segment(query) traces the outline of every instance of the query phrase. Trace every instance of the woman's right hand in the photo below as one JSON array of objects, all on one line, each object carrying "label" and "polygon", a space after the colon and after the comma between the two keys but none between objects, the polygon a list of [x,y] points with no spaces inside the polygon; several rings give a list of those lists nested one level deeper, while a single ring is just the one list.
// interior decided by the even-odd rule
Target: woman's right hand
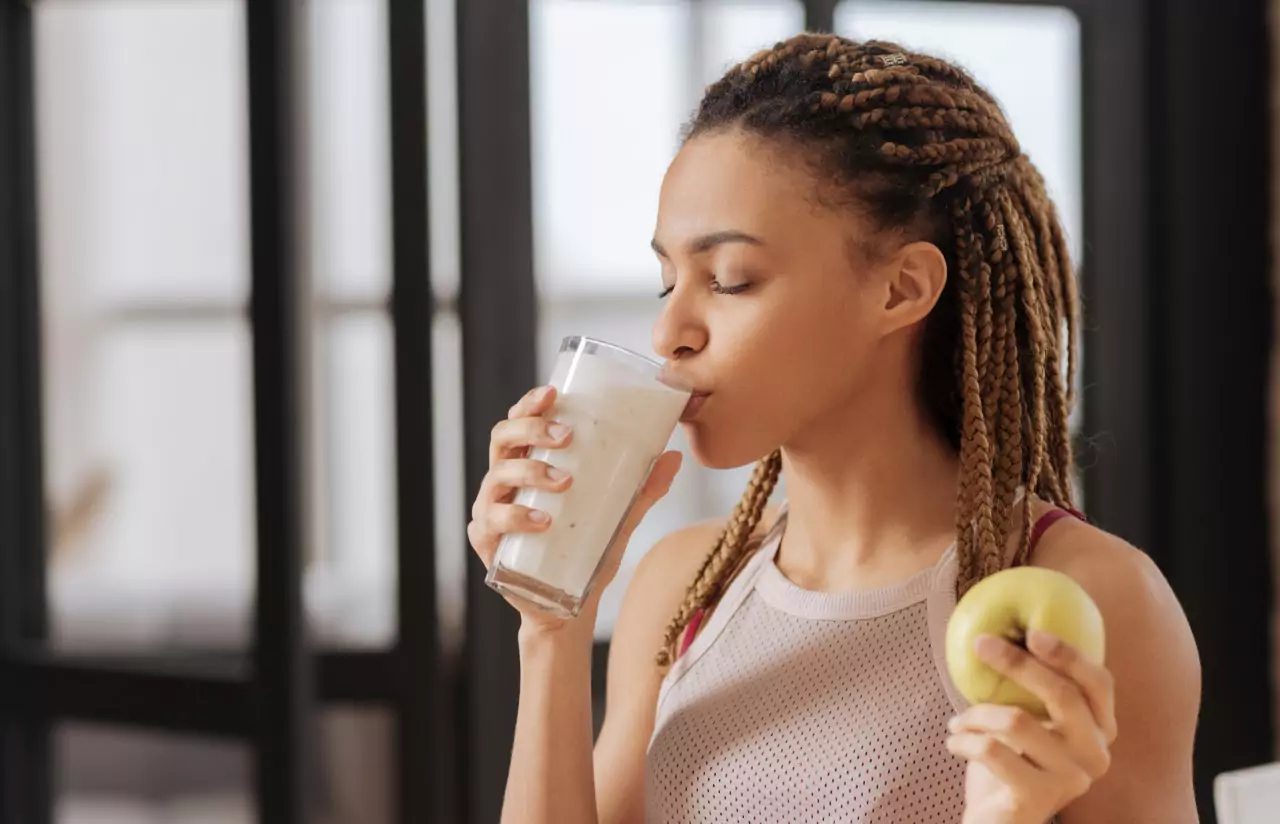
[{"label": "woman's right hand", "polygon": [[[574,481],[566,472],[527,457],[532,448],[565,448],[574,437],[569,428],[544,417],[554,405],[556,393],[555,387],[545,386],[533,389],[511,408],[507,418],[495,426],[491,435],[489,468],[472,508],[472,520],[466,529],[471,545],[488,570],[491,565],[501,538],[508,533],[543,533],[551,526],[549,514],[513,503],[516,492],[523,487],[564,493]],[[600,595],[617,573],[623,551],[635,527],[656,501],[665,495],[680,467],[681,455],[677,452],[667,452],[659,458],[627,518],[577,619],[566,620],[553,616],[517,599],[506,598],[522,615],[523,624],[531,629],[556,629],[581,622],[593,624]]]}]

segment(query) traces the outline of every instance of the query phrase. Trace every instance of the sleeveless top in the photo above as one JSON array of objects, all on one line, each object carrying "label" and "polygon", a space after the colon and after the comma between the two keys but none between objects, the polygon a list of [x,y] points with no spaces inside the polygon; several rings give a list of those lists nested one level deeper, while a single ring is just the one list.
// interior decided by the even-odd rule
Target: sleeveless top
[{"label": "sleeveless top", "polygon": [[[654,730],[646,755],[645,821],[720,824],[758,821],[953,824],[962,818],[965,763],[945,749],[948,719],[969,707],[946,673],[944,638],[947,621],[954,607],[957,562],[953,546],[933,566],[889,587],[840,593],[808,592],[789,581],[774,564],[786,519],[786,512],[729,585],[700,634],[692,623],[682,652],[661,685]],[[1052,510],[1035,527],[1032,544],[1066,511]]]}]

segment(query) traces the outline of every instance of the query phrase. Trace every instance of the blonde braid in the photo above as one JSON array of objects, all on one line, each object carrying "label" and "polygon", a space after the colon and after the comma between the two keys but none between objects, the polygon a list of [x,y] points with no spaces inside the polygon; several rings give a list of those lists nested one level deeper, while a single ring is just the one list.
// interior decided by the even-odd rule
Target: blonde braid
[{"label": "blonde braid", "polygon": [[751,537],[758,526],[767,502],[775,487],[781,471],[781,452],[775,451],[758,463],[746,490],[736,507],[728,523],[704,560],[675,617],[667,627],[662,648],[657,654],[656,661],[659,667],[667,667],[674,661],[679,637],[696,612],[709,606],[720,595],[729,573],[737,569],[739,561],[746,551]]},{"label": "blonde braid", "polygon": [[[998,244],[992,256],[993,268],[1000,273],[991,299],[996,308],[998,333],[992,340],[995,381],[988,391],[996,411],[993,417],[998,423],[997,465],[994,471],[995,485],[995,498],[993,502],[993,517],[996,537],[1008,533],[1011,511],[1024,470],[1023,415],[1016,304],[1019,287],[1019,274],[1015,256],[1010,250],[1010,223],[1006,215],[999,213],[997,228]],[[1003,561],[1003,554],[984,554],[983,575],[999,568]]]},{"label": "blonde braid", "polygon": [[961,570],[961,581],[975,582],[980,576],[980,558],[996,541],[991,514],[993,493],[992,460],[993,446],[990,435],[990,425],[985,415],[979,372],[979,305],[989,288],[982,285],[984,281],[989,284],[990,268],[985,258],[982,236],[975,231],[975,204],[966,196],[955,213],[957,258],[960,277],[959,292],[962,356],[962,396],[961,475],[957,513],[957,549]]}]

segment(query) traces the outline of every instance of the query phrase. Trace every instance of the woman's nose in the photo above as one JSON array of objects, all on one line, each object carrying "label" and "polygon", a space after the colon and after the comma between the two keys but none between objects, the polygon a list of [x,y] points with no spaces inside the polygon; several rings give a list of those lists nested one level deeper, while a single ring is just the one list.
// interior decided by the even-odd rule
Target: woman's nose
[{"label": "woman's nose", "polygon": [[693,354],[705,347],[707,339],[705,326],[697,317],[687,296],[682,296],[677,288],[668,297],[661,313],[653,326],[652,343],[655,352],[665,359],[673,360]]}]

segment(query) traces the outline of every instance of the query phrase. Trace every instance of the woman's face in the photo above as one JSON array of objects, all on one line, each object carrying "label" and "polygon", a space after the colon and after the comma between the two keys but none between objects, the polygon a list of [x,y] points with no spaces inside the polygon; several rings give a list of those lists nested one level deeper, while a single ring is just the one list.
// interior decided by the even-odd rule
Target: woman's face
[{"label": "woman's face", "polygon": [[663,289],[670,290],[653,330],[653,348],[706,399],[693,404],[684,424],[695,456],[707,466],[725,468],[747,464],[794,440],[811,427],[840,421],[842,426],[857,426],[859,401],[887,380],[902,386],[905,372],[914,370],[913,348],[897,333],[923,319],[936,295],[921,312],[903,314],[901,303],[913,299],[910,282],[903,293],[898,275],[904,265],[901,243],[887,254],[861,252],[886,245],[871,242],[867,222],[852,210],[817,206],[814,179],[803,163],[754,136],[736,132],[698,136],[686,144],[671,165],[662,186],[654,247],[660,261]]}]

